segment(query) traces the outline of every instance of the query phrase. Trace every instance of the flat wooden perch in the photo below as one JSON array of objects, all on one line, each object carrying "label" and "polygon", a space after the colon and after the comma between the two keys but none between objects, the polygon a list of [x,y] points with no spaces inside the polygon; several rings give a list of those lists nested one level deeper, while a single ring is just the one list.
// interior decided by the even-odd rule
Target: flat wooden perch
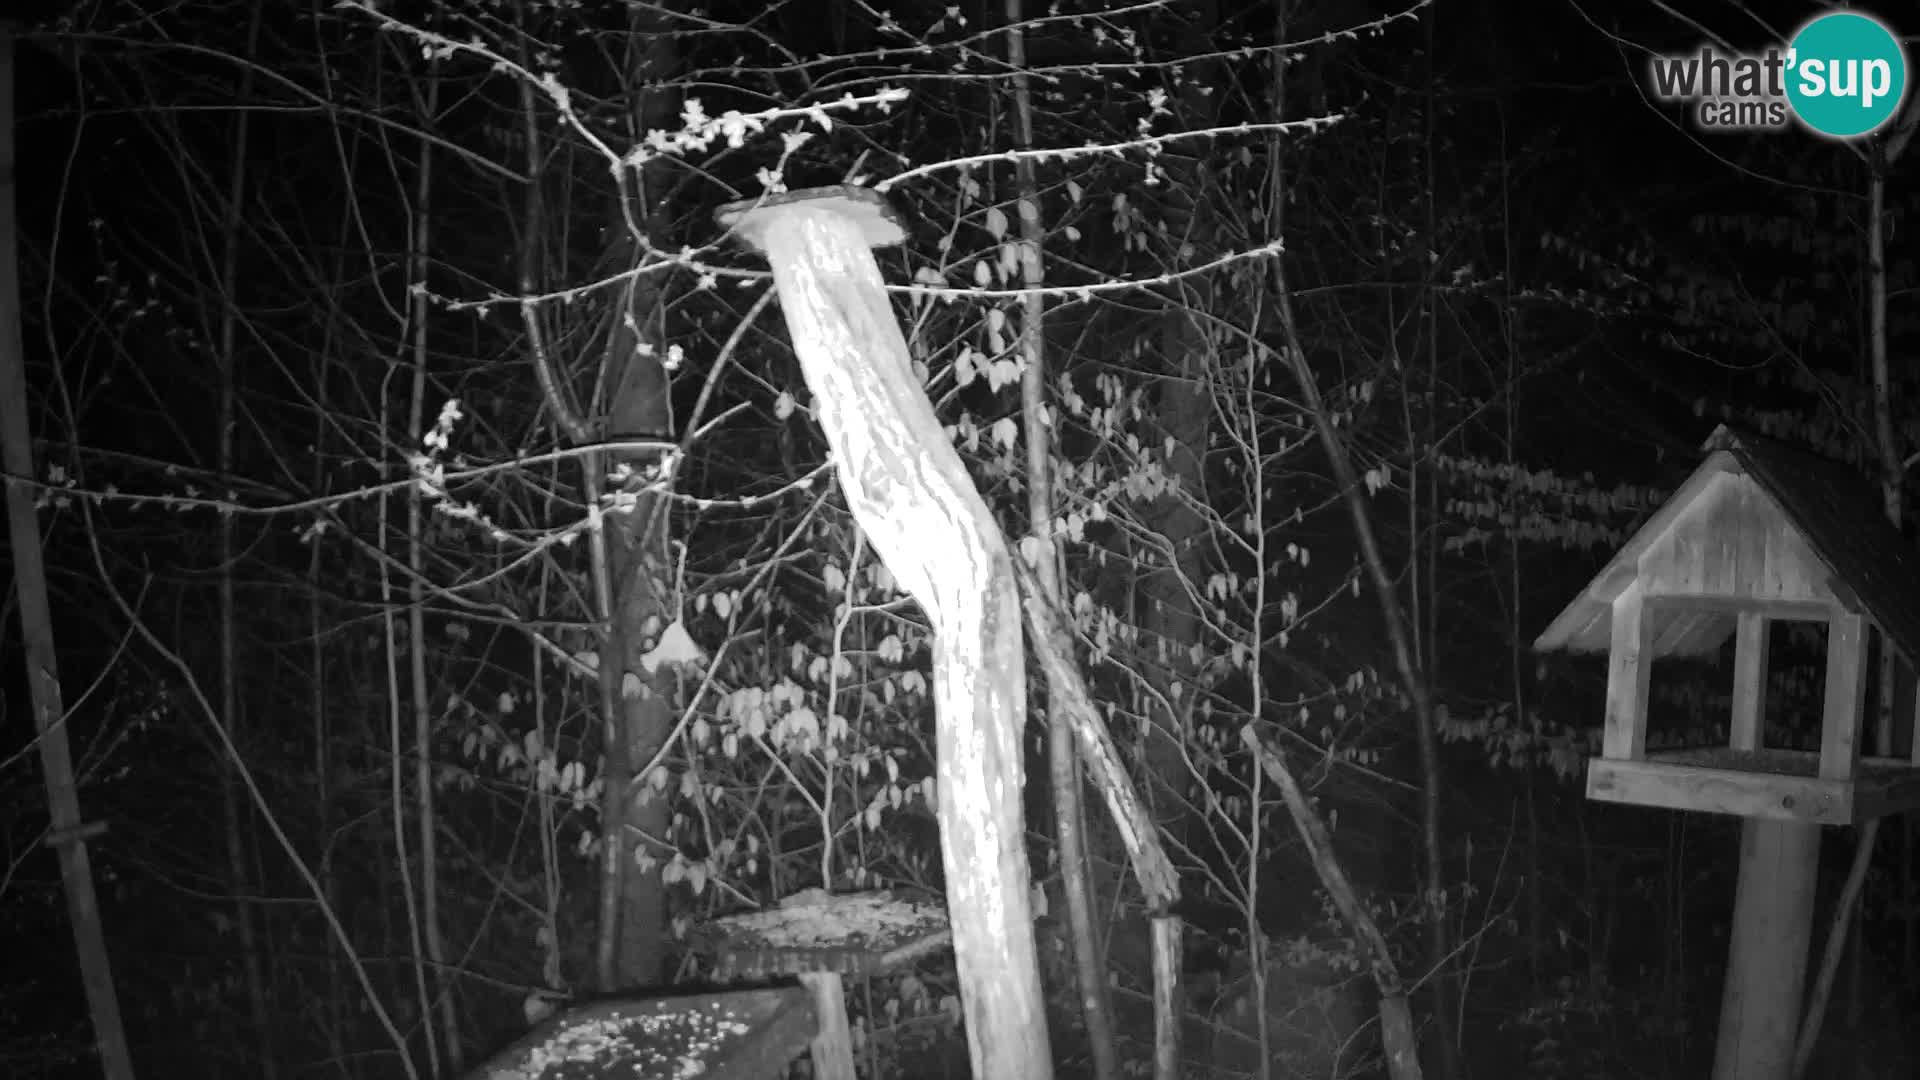
[{"label": "flat wooden perch", "polygon": [[788,898],[778,907],[716,919],[695,930],[692,945],[714,958],[715,978],[721,981],[796,976],[810,993],[819,1022],[810,1046],[815,1080],[854,1080],[855,1072],[849,1024],[846,1016],[843,975],[880,975],[952,943],[946,912],[939,905],[894,899],[888,892],[830,895],[817,889]]},{"label": "flat wooden perch", "polygon": [[1920,806],[1920,774],[1904,759],[1861,758],[1856,775],[1846,780],[1819,777],[1819,753],[1771,749],[1742,751],[1722,746],[1650,753],[1644,761],[1597,759],[1590,761],[1587,794],[1593,800],[1827,825],[1855,824]]},{"label": "flat wooden perch", "polygon": [[469,1074],[470,1080],[762,1080],[783,1075],[786,1067],[807,1045],[816,1025],[811,996],[800,986],[644,999],[611,1000],[571,1007],[500,1052]]}]

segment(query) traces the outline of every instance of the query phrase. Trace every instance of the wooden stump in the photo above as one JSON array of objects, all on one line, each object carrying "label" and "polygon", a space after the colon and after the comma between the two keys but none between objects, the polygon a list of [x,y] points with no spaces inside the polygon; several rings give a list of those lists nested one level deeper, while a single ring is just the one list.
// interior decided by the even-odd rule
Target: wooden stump
[{"label": "wooden stump", "polygon": [[900,241],[903,232],[881,198],[867,189],[833,187],[723,206],[718,219],[768,257],[796,353],[852,513],[890,572],[926,612],[934,629],[938,770],[937,802],[948,903],[974,1075],[985,1080],[1049,1080],[1052,1071],[1035,945],[1024,834],[1022,749],[1026,688],[1017,587],[1005,540],[915,375],[871,248]]}]

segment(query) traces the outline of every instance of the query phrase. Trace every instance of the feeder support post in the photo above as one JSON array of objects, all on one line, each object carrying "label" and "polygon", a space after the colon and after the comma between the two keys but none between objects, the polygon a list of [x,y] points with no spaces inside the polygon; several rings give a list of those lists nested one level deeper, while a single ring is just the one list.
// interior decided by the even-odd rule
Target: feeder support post
[{"label": "feeder support post", "polygon": [[1788,1080],[1798,1030],[1812,921],[1821,825],[1750,818],[1742,822],[1740,860],[1727,974],[1725,979],[1713,1080]]}]

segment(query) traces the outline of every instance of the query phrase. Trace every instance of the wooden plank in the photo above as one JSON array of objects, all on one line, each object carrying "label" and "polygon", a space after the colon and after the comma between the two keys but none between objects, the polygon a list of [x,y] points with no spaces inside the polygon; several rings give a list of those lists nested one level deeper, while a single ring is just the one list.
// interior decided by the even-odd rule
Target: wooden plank
[{"label": "wooden plank", "polygon": [[1916,670],[1914,682],[1914,700],[1909,720],[1910,724],[1910,737],[1909,760],[1914,766],[1920,766],[1920,670]]},{"label": "wooden plank", "polygon": [[1653,653],[1651,648],[1652,624],[1644,608],[1642,587],[1635,583],[1613,600],[1609,671],[1603,739],[1603,754],[1609,760],[1639,760],[1645,756],[1648,689]]},{"label": "wooden plank", "polygon": [[1652,544],[1679,518],[1698,494],[1719,474],[1742,470],[1732,452],[1719,450],[1710,453],[1681,487],[1657,509],[1649,520],[1635,532],[1587,587],[1559,613],[1533,644],[1537,652],[1565,648],[1597,652],[1600,641],[1589,639],[1611,602],[1638,578],[1640,559]]},{"label": "wooden plank", "polygon": [[1774,621],[1828,622],[1840,609],[1830,602],[1775,599],[1756,600],[1661,589],[1656,591],[1650,590],[1644,602],[1650,610],[1663,611],[1673,610],[1720,613],[1736,616],[1745,612],[1759,612]]},{"label": "wooden plank", "polygon": [[1619,761],[1601,758],[1589,760],[1587,794],[1589,799],[1634,805],[1730,814],[1743,817],[1832,825],[1850,824],[1853,820],[1854,787],[1851,783],[1818,778],[1715,769],[1653,761]]},{"label": "wooden plank", "polygon": [[1820,835],[1818,825],[1749,819],[1743,827],[1734,919],[1713,1076],[1715,1080],[1789,1080],[1794,1044],[1800,1024],[1800,1006],[1812,920]]},{"label": "wooden plank", "polygon": [[1832,780],[1849,780],[1857,774],[1861,754],[1861,716],[1864,704],[1866,641],[1864,616],[1852,613],[1836,614],[1829,627],[1825,698],[1822,722],[1820,777]]},{"label": "wooden plank", "polygon": [[1767,667],[1770,623],[1765,616],[1755,611],[1742,611],[1737,615],[1736,650],[1729,746],[1738,750],[1757,750],[1763,746]]},{"label": "wooden plank", "polygon": [[1693,593],[1739,599],[1804,601],[1827,599],[1830,572],[1770,493],[1750,477],[1730,473],[1715,476],[1671,524],[1667,531],[1649,544],[1638,562],[1637,580],[1651,591]]}]

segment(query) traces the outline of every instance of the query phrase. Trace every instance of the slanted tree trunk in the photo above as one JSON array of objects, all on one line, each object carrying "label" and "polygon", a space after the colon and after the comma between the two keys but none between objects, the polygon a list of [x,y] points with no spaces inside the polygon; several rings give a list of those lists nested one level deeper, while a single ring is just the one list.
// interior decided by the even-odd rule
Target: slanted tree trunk
[{"label": "slanted tree trunk", "polygon": [[[1374,529],[1366,492],[1322,395],[1305,350],[1289,288],[1284,257],[1276,256],[1270,262],[1282,360],[1290,373],[1351,520],[1362,569],[1375,598],[1400,686],[1410,703],[1419,762],[1422,889],[1428,932],[1428,960],[1434,1005],[1439,1071],[1444,1080],[1453,1080],[1458,1071],[1451,1025],[1455,1019],[1453,983],[1448,974],[1451,954],[1450,931],[1441,903],[1445,883],[1440,818],[1440,772],[1434,712],[1428,678],[1416,649],[1415,634]],[[1284,236],[1287,183],[1283,148],[1276,138],[1269,145],[1268,223],[1275,240]],[[1271,93],[1272,120],[1286,119],[1287,67],[1284,52],[1277,54]],[[1276,40],[1289,40],[1289,23],[1283,9],[1276,14]]]},{"label": "slanted tree trunk", "polygon": [[921,606],[933,628],[938,779],[937,804],[947,896],[970,1053],[975,1077],[1050,1080],[1052,1064],[1037,967],[1022,807],[1024,764],[1020,742],[1026,687],[1014,562],[999,529],[913,372],[903,334],[887,299],[871,245],[899,242],[903,234],[880,199],[863,189],[823,189],[723,207],[721,220],[767,254],[794,346],[854,518],[901,587]]},{"label": "slanted tree trunk", "polygon": [[1408,995],[1384,935],[1353,887],[1333,849],[1330,833],[1318,811],[1314,808],[1282,756],[1261,743],[1251,723],[1241,730],[1242,743],[1255,754],[1261,769],[1280,789],[1282,798],[1300,834],[1315,872],[1369,967],[1380,998],[1381,1034],[1391,1080],[1421,1080],[1422,1073]]},{"label": "slanted tree trunk", "polygon": [[0,463],[6,496],[10,552],[24,642],[31,707],[51,818],[48,843],[57,853],[81,975],[105,1080],[133,1080],[134,1072],[120,1013],[92,875],[87,841],[97,830],[83,826],[68,737],[36,507],[35,470],[31,447],[24,348],[20,319],[15,197],[13,77],[14,37],[12,24],[0,19]]}]

